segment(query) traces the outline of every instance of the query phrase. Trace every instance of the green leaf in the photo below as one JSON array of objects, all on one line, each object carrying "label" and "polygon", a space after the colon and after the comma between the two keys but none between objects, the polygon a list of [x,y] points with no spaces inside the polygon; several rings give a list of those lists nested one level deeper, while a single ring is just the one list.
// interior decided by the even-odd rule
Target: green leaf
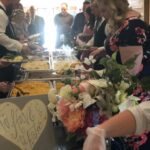
[{"label": "green leaf", "polygon": [[115,60],[116,60],[117,54],[117,52],[116,52],[112,54],[112,59]]}]

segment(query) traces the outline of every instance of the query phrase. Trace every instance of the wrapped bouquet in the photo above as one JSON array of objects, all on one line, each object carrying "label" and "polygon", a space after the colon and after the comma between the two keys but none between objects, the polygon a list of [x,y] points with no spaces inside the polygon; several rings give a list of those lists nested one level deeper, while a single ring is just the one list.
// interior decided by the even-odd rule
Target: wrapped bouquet
[{"label": "wrapped bouquet", "polygon": [[[139,97],[137,93],[139,89],[139,83],[137,79],[133,77],[128,73],[128,69],[134,65],[131,60],[124,66],[117,63],[115,57],[115,53],[112,58],[108,57],[101,59],[101,63],[106,69],[101,71],[96,71],[91,68],[86,69],[82,66],[77,66],[76,69],[81,71],[78,75],[78,80],[75,80],[76,78],[67,84],[66,84],[58,91],[55,89],[51,89],[49,93],[49,103],[48,107],[52,115],[52,121],[55,122],[60,121],[66,129],[68,133],[80,135],[83,137],[85,136],[85,131],[87,127],[92,127],[97,125],[101,123],[113,115],[130,107],[136,105],[141,101],[141,97]],[[85,60],[89,66],[94,62],[93,58]],[[83,72],[85,76],[83,79]]]}]

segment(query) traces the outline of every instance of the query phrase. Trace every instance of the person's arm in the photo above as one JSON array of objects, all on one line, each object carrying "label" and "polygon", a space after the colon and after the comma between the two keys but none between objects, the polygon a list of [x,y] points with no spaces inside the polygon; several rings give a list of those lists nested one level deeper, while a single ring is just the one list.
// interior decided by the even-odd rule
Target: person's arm
[{"label": "person's arm", "polygon": [[73,23],[73,19],[74,19],[72,15],[70,15],[69,27],[70,26],[71,27]]},{"label": "person's arm", "polygon": [[[84,145],[83,150],[91,150],[97,150],[97,149],[101,150],[105,150],[105,143],[103,142],[106,137],[116,137],[129,135],[136,134],[140,134],[147,131],[150,131],[150,101],[145,101],[147,102],[144,102],[135,107],[130,108],[127,110],[111,118],[100,125],[92,128],[88,128],[87,131],[87,138],[85,141]],[[92,148],[91,145],[94,145],[95,148]]]},{"label": "person's arm", "polygon": [[101,56],[101,57],[105,56],[106,52],[104,47],[95,47],[91,48],[92,53],[91,51],[90,55],[92,55],[95,59],[97,56]]},{"label": "person's arm", "polygon": [[6,93],[10,91],[14,85],[14,83],[0,82],[0,92]]},{"label": "person's arm", "polygon": [[56,14],[54,18],[54,25],[57,26],[58,24],[58,14]]},{"label": "person's arm", "polygon": [[94,36],[92,36],[92,37],[86,44],[86,46],[93,46],[94,44]]},{"label": "person's arm", "polygon": [[136,122],[134,118],[134,117],[130,111],[125,111],[111,118],[107,121],[106,121],[102,124],[98,126],[90,128],[87,128],[87,137],[85,141],[83,146],[83,150],[106,150],[105,138],[110,137],[116,137],[131,134],[133,134],[135,130],[136,126]]},{"label": "person's arm", "polygon": [[136,134],[140,134],[144,132],[146,132],[150,130],[150,101],[147,101],[142,103],[137,106],[130,108],[127,110],[113,117],[99,126],[97,127],[104,129],[106,133],[106,137],[111,137],[122,136]]},{"label": "person's arm", "polygon": [[76,40],[76,44],[80,46],[81,46],[81,47],[86,45],[86,43],[80,39],[80,37],[82,34],[83,33],[79,33],[77,36]]},{"label": "person's arm", "polygon": [[136,123],[135,119],[133,115],[130,111],[127,110],[113,117],[107,121],[100,125],[98,127],[105,130],[105,133],[106,137],[117,137],[121,136],[134,134],[134,133],[136,129]]},{"label": "person's arm", "polygon": [[21,51],[23,46],[19,41],[9,38],[5,33],[6,27],[8,23],[8,19],[5,13],[1,10],[0,11],[0,19],[1,17],[0,26],[0,44],[7,48],[8,50],[13,51]]},{"label": "person's arm", "polygon": [[129,60],[130,59],[135,57],[136,56],[138,57],[136,58],[134,67],[130,70],[128,71],[133,75],[137,75],[142,69],[142,64],[143,54],[143,50],[142,46],[127,46],[125,47],[119,47],[119,51],[121,56],[121,60],[123,64]]}]

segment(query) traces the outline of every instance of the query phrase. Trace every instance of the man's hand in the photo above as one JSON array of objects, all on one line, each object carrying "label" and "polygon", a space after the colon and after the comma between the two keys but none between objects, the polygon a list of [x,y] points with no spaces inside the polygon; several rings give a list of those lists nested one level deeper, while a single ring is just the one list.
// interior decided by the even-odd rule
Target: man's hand
[{"label": "man's hand", "polygon": [[31,50],[28,45],[23,45],[22,50],[23,51],[21,51],[23,55],[27,55],[31,54]]},{"label": "man's hand", "polygon": [[43,47],[35,43],[29,43],[29,48],[32,50],[43,51],[45,49]]},{"label": "man's hand", "polygon": [[6,93],[10,91],[14,85],[14,83],[0,82],[0,92]]},{"label": "man's hand", "polygon": [[0,68],[3,68],[8,66],[12,63],[0,61]]}]

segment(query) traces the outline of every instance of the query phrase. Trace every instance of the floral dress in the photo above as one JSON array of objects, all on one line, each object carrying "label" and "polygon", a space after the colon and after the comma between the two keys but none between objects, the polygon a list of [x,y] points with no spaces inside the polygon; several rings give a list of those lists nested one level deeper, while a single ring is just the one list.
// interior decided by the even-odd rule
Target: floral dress
[{"label": "floral dress", "polygon": [[117,60],[120,64],[121,62],[119,50],[119,47],[134,46],[142,46],[143,48],[143,55],[144,53],[143,62],[144,68],[142,72],[142,76],[149,75],[150,75],[150,39],[149,34],[150,36],[149,30],[150,32],[149,26],[143,21],[137,18],[134,17],[126,19],[119,29],[108,39],[105,46],[108,54],[111,55],[113,52],[118,51],[117,56]]},{"label": "floral dress", "polygon": [[[134,46],[142,46],[143,48],[143,55],[144,55],[142,63],[143,63],[143,69],[140,74],[140,77],[150,76],[150,32],[150,27],[143,21],[137,18],[133,17],[125,20],[124,22],[120,27],[112,36],[108,38],[105,45],[107,53],[107,54],[112,55],[112,53],[117,51],[117,61],[118,63],[122,63],[119,51],[119,47]],[[144,133],[143,135],[131,138],[132,139],[128,139],[131,140],[128,144],[133,146],[134,147],[130,149],[138,149],[141,144],[142,146],[141,148],[140,146],[140,150],[146,150],[150,149],[150,145],[149,140],[150,142],[150,136],[148,136],[148,139],[146,144],[142,145],[142,144],[146,142],[147,137]],[[141,95],[142,97],[145,92],[141,92],[141,91],[138,93],[140,98]],[[146,93],[146,96],[144,96],[144,99],[148,96],[150,95]],[[131,148],[127,148],[125,149],[129,149]],[[139,138],[139,142],[138,140]]]}]

